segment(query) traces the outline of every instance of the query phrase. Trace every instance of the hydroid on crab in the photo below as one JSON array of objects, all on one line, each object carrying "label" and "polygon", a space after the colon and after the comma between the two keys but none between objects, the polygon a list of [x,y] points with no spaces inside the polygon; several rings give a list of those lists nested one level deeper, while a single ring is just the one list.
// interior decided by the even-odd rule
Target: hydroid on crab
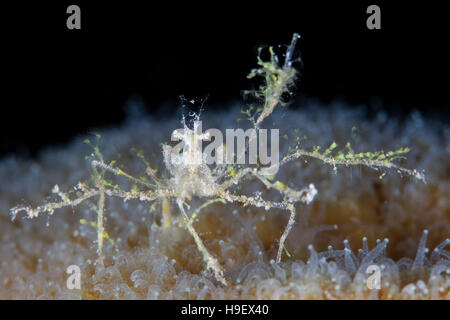
[{"label": "hydroid on crab", "polygon": [[264,83],[255,91],[245,91],[246,94],[250,94],[258,99],[262,99],[263,103],[257,108],[255,113],[251,115],[251,119],[255,126],[255,127],[259,127],[264,120],[266,118],[271,115],[277,105],[285,105],[283,99],[283,95],[289,93],[295,82],[298,73],[297,69],[293,67],[293,57],[297,41],[301,36],[298,34],[294,33],[291,42],[286,51],[283,65],[280,65],[278,57],[274,51],[273,47],[269,47],[270,61],[263,61],[261,57],[262,46],[258,50],[258,56],[257,56],[259,68],[254,68],[248,76],[249,79],[259,76],[264,78]]}]

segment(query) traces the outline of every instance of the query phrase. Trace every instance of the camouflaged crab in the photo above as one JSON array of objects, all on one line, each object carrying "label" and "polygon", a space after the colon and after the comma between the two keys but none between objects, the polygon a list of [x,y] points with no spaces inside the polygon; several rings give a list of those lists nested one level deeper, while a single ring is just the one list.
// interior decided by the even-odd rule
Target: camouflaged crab
[{"label": "camouflaged crab", "polygon": [[[97,222],[92,224],[97,228],[97,241],[98,263],[103,264],[103,255],[102,250],[104,239],[111,240],[105,231],[103,221],[106,196],[123,198],[124,200],[133,199],[151,203],[157,201],[162,202],[162,227],[170,227],[172,223],[169,202],[175,202],[183,220],[183,225],[193,237],[206,265],[206,269],[212,271],[216,280],[227,286],[223,269],[216,258],[209,252],[193,225],[201,210],[212,203],[219,202],[239,203],[244,206],[262,207],[268,210],[275,208],[289,211],[289,220],[280,238],[276,259],[277,264],[281,261],[286,239],[295,221],[296,212],[295,203],[300,202],[310,204],[318,192],[313,184],[299,190],[292,189],[258,166],[250,167],[223,164],[209,165],[205,163],[201,153],[197,152],[195,146],[199,141],[210,138],[207,133],[198,133],[197,128],[190,129],[184,121],[184,128],[173,131],[172,138],[183,141],[183,152],[167,144],[163,145],[164,164],[170,175],[168,179],[157,177],[156,172],[142,156],[147,167],[146,176],[138,178],[134,177],[112,164],[106,163],[98,147],[94,146],[94,158],[91,162],[93,181],[90,185],[81,182],[74,188],[78,195],[73,199],[56,185],[52,190],[60,199],[54,202],[49,202],[35,208],[21,205],[11,209],[12,220],[21,212],[25,212],[28,218],[35,218],[44,213],[52,214],[56,209],[76,206],[89,199],[97,197],[98,201],[96,208]],[[258,53],[258,67],[249,74],[249,78],[260,76],[264,77],[264,82],[257,91],[249,92],[258,100],[258,106],[251,106],[241,113],[246,114],[256,130],[260,130],[261,123],[274,111],[276,106],[284,104],[283,95],[289,94],[297,76],[297,71],[293,66],[293,57],[298,35],[294,34],[286,52],[283,65],[279,65],[279,60],[272,47],[269,47],[270,61],[263,61]],[[337,145],[333,142],[324,152],[320,152],[320,148],[316,147],[312,150],[305,150],[297,147],[280,161],[280,166],[303,157],[310,157],[318,159],[334,167],[338,165],[364,165],[375,169],[382,168],[394,168],[403,173],[414,176],[424,181],[423,173],[399,167],[393,161],[403,156],[410,149],[402,148],[395,151],[355,153],[348,144],[344,149],[337,151]],[[266,200],[259,196],[251,196],[235,193],[230,190],[233,186],[241,184],[246,177],[259,180],[266,188],[278,190],[283,196],[283,200],[278,202]],[[124,177],[134,183],[135,187],[130,190],[123,190],[106,178],[108,174]],[[205,199],[203,204],[190,211],[188,203],[194,198]]]}]

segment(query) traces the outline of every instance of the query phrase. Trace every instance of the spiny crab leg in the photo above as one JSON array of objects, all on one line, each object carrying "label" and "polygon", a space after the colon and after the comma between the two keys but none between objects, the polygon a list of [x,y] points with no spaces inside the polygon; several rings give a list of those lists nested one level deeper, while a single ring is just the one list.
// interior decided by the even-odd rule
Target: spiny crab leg
[{"label": "spiny crab leg", "polygon": [[231,203],[236,202],[242,203],[246,205],[250,204],[256,207],[263,207],[267,210],[274,208],[289,210],[290,212],[290,216],[286,227],[280,239],[278,251],[276,261],[277,263],[281,262],[282,253],[284,248],[285,241],[291,229],[295,222],[295,217],[296,213],[295,208],[293,204],[286,204],[277,202],[273,202],[243,195],[236,195],[224,190],[219,193],[221,197]]},{"label": "spiny crab leg", "polygon": [[178,198],[176,202],[181,213],[184,219],[185,226],[194,239],[198,249],[203,255],[203,259],[206,264],[207,269],[211,270],[214,274],[215,278],[219,281],[224,285],[227,286],[228,284],[227,280],[225,279],[223,270],[218,261],[215,257],[210,254],[197,232],[192,225],[194,219],[190,219],[184,209],[182,200]]}]

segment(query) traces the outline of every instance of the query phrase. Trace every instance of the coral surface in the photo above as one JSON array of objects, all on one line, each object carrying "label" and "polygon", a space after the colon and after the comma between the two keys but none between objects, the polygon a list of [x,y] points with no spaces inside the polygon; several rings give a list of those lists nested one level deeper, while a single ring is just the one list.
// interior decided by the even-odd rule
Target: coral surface
[{"label": "coral surface", "polygon": [[[19,203],[36,206],[51,195],[50,191],[56,183],[63,191],[90,177],[90,166],[86,158],[92,151],[80,138],[65,148],[44,150],[34,161],[10,157],[0,161],[0,299],[7,299],[264,299],[450,299],[450,293],[450,199],[450,129],[448,125],[413,114],[401,121],[390,117],[383,111],[369,117],[363,108],[349,108],[339,104],[325,108],[315,101],[297,111],[282,110],[273,114],[267,127],[280,128],[280,153],[285,154],[293,138],[307,136],[301,143],[305,147],[319,145],[326,148],[333,140],[342,146],[350,140],[355,151],[378,150],[394,150],[405,145],[412,149],[401,166],[425,170],[427,184],[391,170],[379,171],[364,167],[336,168],[307,158],[285,165],[276,176],[290,187],[300,187],[314,183],[319,193],[310,205],[298,204],[296,223],[286,242],[287,254],[280,264],[275,263],[279,239],[288,218],[286,211],[258,209],[231,204],[216,203],[204,209],[195,225],[208,250],[217,257],[224,269],[230,286],[219,284],[210,273],[204,271],[202,257],[189,233],[175,224],[171,227],[160,227],[160,208],[150,211],[148,206],[133,200],[106,199],[105,228],[113,242],[106,242],[104,248],[105,266],[96,265],[96,229],[91,225],[80,221],[95,221],[95,201],[73,208],[60,209],[52,216],[43,215],[32,221],[20,215],[13,223],[8,210]],[[132,174],[138,175],[146,168],[132,150],[141,150],[154,167],[163,172],[160,142],[169,142],[171,132],[180,126],[179,117],[165,118],[138,117],[127,120],[121,127],[103,130],[100,148],[107,161],[116,160]],[[202,115],[204,130],[211,128],[236,128],[235,117],[239,110],[215,112],[209,110]],[[281,194],[266,189],[259,181],[248,181],[239,192],[251,195],[263,194],[266,199],[278,200]],[[66,268],[77,264],[81,269],[81,290],[68,289]],[[369,289],[366,282],[370,275],[366,271],[370,265],[379,266],[381,271],[381,289]],[[123,188],[131,187],[122,180]]]}]

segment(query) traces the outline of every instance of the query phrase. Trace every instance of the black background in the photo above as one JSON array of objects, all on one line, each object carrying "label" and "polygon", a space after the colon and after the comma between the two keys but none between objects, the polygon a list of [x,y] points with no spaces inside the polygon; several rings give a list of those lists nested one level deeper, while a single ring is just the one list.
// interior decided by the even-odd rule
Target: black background
[{"label": "black background", "polygon": [[[2,8],[2,50],[5,54],[2,65],[2,112],[0,134],[0,156],[13,152],[34,157],[43,146],[66,143],[74,136],[84,134],[92,129],[120,123],[125,118],[126,103],[132,99],[142,100],[148,113],[173,114],[178,106],[178,96],[182,94],[188,98],[208,98],[207,109],[225,107],[241,98],[241,90],[252,88],[252,83],[245,76],[256,64],[256,50],[259,45],[289,44],[293,32],[300,33],[299,49],[303,62],[296,105],[302,107],[301,99],[314,97],[326,103],[339,98],[353,105],[364,104],[371,106],[382,104],[392,116],[404,116],[416,108],[426,115],[449,119],[448,91],[449,59],[447,13],[441,2],[379,1],[298,1],[250,2],[211,1],[206,3],[134,1],[74,1],[29,1]],[[66,7],[75,3],[81,7],[81,30],[67,30],[66,25]],[[381,30],[367,30],[366,25],[366,7],[375,3],[381,7]]]},{"label": "black background", "polygon": [[[10,310],[21,318],[28,317],[30,312],[46,313],[46,317],[50,319],[60,319],[61,315],[70,310],[70,314],[77,318],[85,318],[87,314],[96,318],[117,317],[132,309],[137,314],[148,314],[150,309],[153,313],[158,312],[168,319],[211,319],[215,320],[222,319],[256,319],[260,320],[286,318],[294,314],[307,313],[315,314],[320,310],[320,315],[329,318],[348,315],[350,309],[370,310],[373,318],[385,319],[386,310],[395,317],[405,316],[405,318],[412,317],[424,310],[433,309],[440,313],[446,311],[447,302],[443,301],[418,300],[410,301],[381,301],[367,300],[361,301],[341,300],[337,301],[309,300],[298,301],[288,300],[245,301],[233,300],[207,300],[201,301],[183,300],[124,301],[65,301],[61,300],[55,301],[15,301],[0,301],[1,310]],[[225,307],[229,308],[235,305],[241,306],[246,305],[267,305],[269,309],[269,315],[254,314],[240,315],[225,314]],[[223,311],[221,312],[216,311],[212,319],[207,315],[181,315],[182,307],[188,307],[189,304],[196,307],[214,307]]]}]

